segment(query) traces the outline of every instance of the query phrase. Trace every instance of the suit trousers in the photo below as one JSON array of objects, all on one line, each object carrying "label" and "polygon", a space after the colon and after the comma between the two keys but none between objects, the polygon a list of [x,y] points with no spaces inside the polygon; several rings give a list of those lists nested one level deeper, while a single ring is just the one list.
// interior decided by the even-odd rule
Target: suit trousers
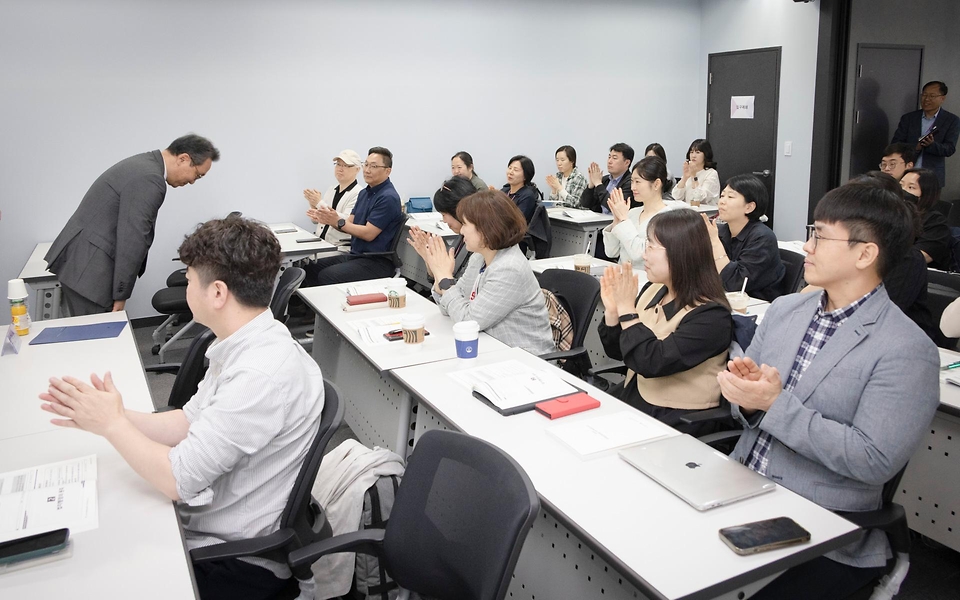
[{"label": "suit trousers", "polygon": [[69,312],[69,316],[76,316],[96,314],[108,312],[112,311],[112,306],[106,307],[100,305],[87,298],[75,291],[61,284],[61,294]]},{"label": "suit trousers", "polygon": [[751,598],[755,600],[823,600],[844,599],[884,574],[886,569],[881,567],[869,568],[859,568],[843,564],[822,556],[787,570]]},{"label": "suit trousers", "polygon": [[392,261],[388,258],[379,256],[371,257],[344,253],[334,256],[320,259],[305,267],[306,275],[302,287],[307,287],[359,281],[389,277],[393,276],[395,270]]}]

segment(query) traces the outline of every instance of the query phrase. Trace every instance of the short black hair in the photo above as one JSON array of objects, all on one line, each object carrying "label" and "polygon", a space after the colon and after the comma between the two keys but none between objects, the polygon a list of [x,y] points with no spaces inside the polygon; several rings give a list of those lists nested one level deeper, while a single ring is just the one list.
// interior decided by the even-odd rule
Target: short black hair
[{"label": "short black hair", "polygon": [[572,146],[568,145],[563,145],[558,148],[555,153],[555,156],[561,152],[564,152],[569,161],[571,162],[574,168],[576,168],[577,155],[576,151]]},{"label": "short black hair", "polygon": [[628,159],[628,164],[632,164],[635,156],[634,148],[623,142],[614,144],[610,147],[609,151],[614,152],[618,152],[622,154],[624,158]]},{"label": "short black hair", "polygon": [[899,154],[905,163],[915,163],[915,151],[913,146],[902,143],[892,143],[885,148],[882,155],[884,157],[891,156],[895,154]]},{"label": "short black hair", "polygon": [[176,139],[167,147],[167,151],[176,156],[183,154],[188,154],[191,159],[191,165],[196,166],[201,165],[209,159],[213,162],[217,162],[220,157],[220,152],[209,140],[201,136],[194,134],[187,134]]},{"label": "short black hair", "polygon": [[534,181],[535,169],[533,161],[528,157],[524,155],[517,155],[510,158],[508,162],[508,166],[514,162],[519,162],[521,166],[524,176],[524,186],[535,185]]},{"label": "short black hair", "polygon": [[178,251],[181,262],[196,270],[202,284],[208,285],[214,281],[223,281],[239,303],[251,307],[269,307],[274,286],[281,264],[280,244],[271,230],[260,223],[237,216],[229,216],[223,219],[214,219],[199,225],[194,232],[186,236]]},{"label": "short black hair", "polygon": [[658,179],[661,183],[661,191],[667,190],[670,182],[667,169],[666,164],[659,156],[644,156],[633,166],[632,173],[638,175],[644,180],[652,183]]},{"label": "short black hair", "polygon": [[452,177],[444,182],[441,187],[435,193],[433,197],[433,205],[435,210],[441,213],[445,213],[456,217],[458,204],[464,198],[471,195],[477,191],[470,181],[462,177]]},{"label": "short black hair", "polygon": [[878,247],[877,273],[881,279],[889,273],[893,265],[905,255],[915,239],[911,212],[902,195],[891,190],[880,181],[871,182],[867,180],[854,180],[828,192],[818,203],[814,212],[814,220],[832,224],[839,223],[848,230],[850,239],[875,243]]},{"label": "short black hair", "polygon": [[923,90],[931,86],[935,85],[939,86],[940,94],[945,96],[948,94],[948,90],[947,86],[944,82],[940,81],[931,81],[922,86],[921,90]]},{"label": "short black hair", "polygon": [[385,168],[392,168],[393,156],[392,152],[386,148],[377,146],[378,147],[373,147],[368,150],[368,155],[373,154],[380,155],[383,159]]},{"label": "short black hair", "polygon": [[761,216],[765,214],[768,207],[769,199],[769,195],[766,185],[757,176],[750,174],[742,174],[731,177],[727,180],[726,185],[743,196],[746,203],[755,203],[755,209],[747,214],[748,219],[753,221],[759,220]]},{"label": "short black hair", "polygon": [[708,140],[701,138],[693,140],[684,158],[689,161],[690,151],[697,150],[704,154],[704,168],[716,168],[717,164],[714,160],[714,156],[712,146]]}]

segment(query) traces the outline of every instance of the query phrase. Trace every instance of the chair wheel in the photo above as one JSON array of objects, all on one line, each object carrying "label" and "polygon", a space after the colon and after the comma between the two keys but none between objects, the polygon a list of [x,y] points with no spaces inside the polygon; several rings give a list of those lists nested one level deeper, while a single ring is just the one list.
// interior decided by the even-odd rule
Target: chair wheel
[{"label": "chair wheel", "polygon": [[151,349],[152,356],[153,355],[159,355],[160,350],[161,346],[158,344],[159,345],[154,345]]}]

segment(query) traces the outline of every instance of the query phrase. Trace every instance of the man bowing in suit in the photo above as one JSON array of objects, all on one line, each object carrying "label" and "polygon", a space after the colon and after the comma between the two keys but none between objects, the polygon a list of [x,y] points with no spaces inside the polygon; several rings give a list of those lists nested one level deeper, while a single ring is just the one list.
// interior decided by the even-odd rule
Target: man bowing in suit
[{"label": "man bowing in suit", "polygon": [[948,88],[942,81],[933,81],[924,85],[921,94],[921,109],[902,115],[891,143],[900,143],[915,144],[916,158],[914,166],[930,169],[937,174],[941,188],[945,186],[945,158],[954,155],[960,132],[960,117],[941,108],[947,96]]},{"label": "man bowing in suit", "polygon": [[123,310],[127,299],[131,296],[136,279],[145,271],[147,253],[153,241],[156,217],[165,197],[167,186],[178,187],[193,183],[204,176],[219,157],[219,152],[208,139],[190,133],[177,139],[166,149],[139,154],[123,160],[106,170],[91,186],[46,255],[49,270],[57,275],[68,308],[72,316]]},{"label": "man bowing in suit", "polygon": [[[906,205],[896,193],[861,183],[849,183],[826,194],[814,210],[815,232],[805,245],[805,279],[823,291],[785,296],[772,303],[744,357],[728,362],[728,371],[717,374],[722,393],[731,403],[732,414],[745,428],[731,457],[789,489],[832,511],[867,511],[881,507],[882,486],[902,469],[920,442],[939,404],[938,351],[928,337],[890,301],[882,281],[891,265],[913,242],[912,222]],[[885,534],[874,529],[857,542],[790,569],[761,590],[754,598],[844,598],[881,574],[891,553]]]}]

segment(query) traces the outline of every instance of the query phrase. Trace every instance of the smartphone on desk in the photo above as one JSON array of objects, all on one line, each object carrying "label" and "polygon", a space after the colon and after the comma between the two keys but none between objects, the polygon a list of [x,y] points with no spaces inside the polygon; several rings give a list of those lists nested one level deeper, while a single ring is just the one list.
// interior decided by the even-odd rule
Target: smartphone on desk
[{"label": "smartphone on desk", "polygon": [[792,519],[787,517],[779,517],[771,519],[720,529],[719,536],[735,553],[742,555],[747,555],[807,542],[810,540],[810,534]]},{"label": "smartphone on desk", "polygon": [[0,564],[8,564],[40,557],[45,555],[59,552],[65,548],[69,537],[69,532],[68,528],[64,528],[0,543]]}]

